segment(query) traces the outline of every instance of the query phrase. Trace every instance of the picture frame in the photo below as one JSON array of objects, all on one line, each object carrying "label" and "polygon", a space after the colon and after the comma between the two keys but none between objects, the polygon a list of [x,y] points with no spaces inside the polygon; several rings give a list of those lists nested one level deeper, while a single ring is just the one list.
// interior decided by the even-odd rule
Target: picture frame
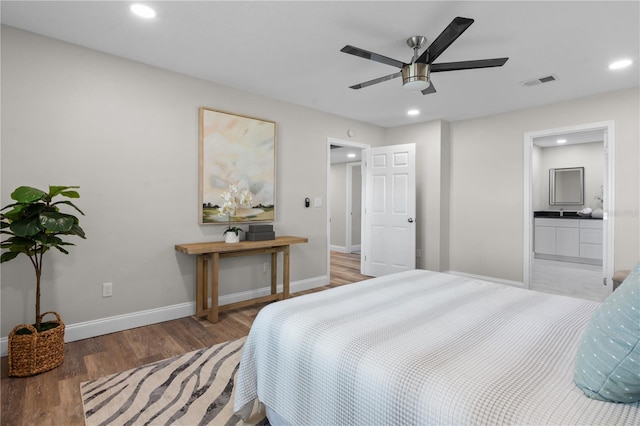
[{"label": "picture frame", "polygon": [[228,215],[219,216],[220,208],[224,202],[223,195],[233,185],[239,191],[247,190],[251,195],[251,204],[238,207],[234,219],[236,223],[270,222],[275,220],[276,206],[276,123],[272,121],[208,108],[199,107],[199,223],[203,225],[228,223]]}]

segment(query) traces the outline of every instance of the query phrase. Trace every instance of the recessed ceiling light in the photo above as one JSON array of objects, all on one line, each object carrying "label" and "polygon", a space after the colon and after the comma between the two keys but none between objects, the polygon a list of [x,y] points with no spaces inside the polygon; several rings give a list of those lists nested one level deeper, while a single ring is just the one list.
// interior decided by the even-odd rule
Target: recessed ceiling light
[{"label": "recessed ceiling light", "polygon": [[155,10],[148,6],[141,4],[134,4],[130,6],[130,10],[136,15],[143,18],[150,19],[156,17],[156,13]]},{"label": "recessed ceiling light", "polygon": [[563,144],[567,142],[567,140],[565,139],[558,139],[556,142],[556,143],[561,144]]},{"label": "recessed ceiling light", "polygon": [[420,111],[416,109],[412,109],[407,111],[407,115],[411,116],[415,116],[420,114]]},{"label": "recessed ceiling light", "polygon": [[615,70],[625,68],[631,65],[634,62],[630,59],[625,59],[617,61],[616,61],[610,64],[609,67],[610,70]]}]

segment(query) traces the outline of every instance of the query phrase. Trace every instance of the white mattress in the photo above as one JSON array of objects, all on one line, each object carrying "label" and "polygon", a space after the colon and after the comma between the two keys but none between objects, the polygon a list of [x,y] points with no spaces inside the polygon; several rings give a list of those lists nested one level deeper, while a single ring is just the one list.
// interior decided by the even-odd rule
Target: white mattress
[{"label": "white mattress", "polygon": [[262,309],[253,325],[244,347],[236,384],[235,409],[239,412],[257,398],[291,425],[542,424],[640,424],[640,404],[616,404],[589,399],[573,384],[574,359],[580,336],[598,302],[540,293],[452,275],[416,270],[373,279],[275,303]]}]

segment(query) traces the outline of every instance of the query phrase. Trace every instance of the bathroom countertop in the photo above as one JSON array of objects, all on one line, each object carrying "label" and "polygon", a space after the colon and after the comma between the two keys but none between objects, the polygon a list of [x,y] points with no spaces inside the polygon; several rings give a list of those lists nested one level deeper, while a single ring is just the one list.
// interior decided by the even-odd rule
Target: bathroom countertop
[{"label": "bathroom countertop", "polygon": [[575,211],[562,211],[563,215],[561,216],[559,211],[534,211],[534,218],[542,218],[565,219],[577,219],[598,220],[602,220],[602,218],[593,217],[589,216],[581,216]]}]

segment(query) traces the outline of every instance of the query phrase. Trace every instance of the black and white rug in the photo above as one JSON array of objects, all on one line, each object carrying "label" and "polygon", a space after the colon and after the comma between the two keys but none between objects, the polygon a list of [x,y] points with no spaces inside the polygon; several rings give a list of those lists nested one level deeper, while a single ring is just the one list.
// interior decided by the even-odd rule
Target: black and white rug
[{"label": "black and white rug", "polygon": [[257,407],[248,423],[243,423],[241,419],[233,413],[233,395],[234,379],[239,365],[242,347],[246,337],[236,340],[227,342],[172,358],[94,380],[82,383],[81,390],[86,425],[218,425],[255,424],[264,426],[269,424],[263,412],[259,412]]}]

